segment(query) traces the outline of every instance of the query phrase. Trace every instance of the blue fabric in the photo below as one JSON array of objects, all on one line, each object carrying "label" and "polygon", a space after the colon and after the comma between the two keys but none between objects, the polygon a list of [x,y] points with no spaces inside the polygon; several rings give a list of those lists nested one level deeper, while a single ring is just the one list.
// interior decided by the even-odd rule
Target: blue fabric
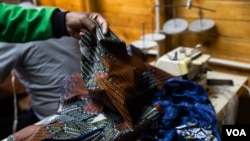
[{"label": "blue fabric", "polygon": [[164,113],[162,117],[159,121],[154,123],[148,128],[143,131],[140,135],[140,140],[147,140],[170,141],[185,141],[189,140],[196,141],[202,141],[206,140],[221,141],[220,133],[218,128],[218,124],[215,110],[210,101],[208,97],[207,93],[202,86],[195,82],[183,79],[177,78],[171,78],[166,81],[163,88],[160,90],[155,92],[152,100],[152,104],[159,104],[164,108]]}]

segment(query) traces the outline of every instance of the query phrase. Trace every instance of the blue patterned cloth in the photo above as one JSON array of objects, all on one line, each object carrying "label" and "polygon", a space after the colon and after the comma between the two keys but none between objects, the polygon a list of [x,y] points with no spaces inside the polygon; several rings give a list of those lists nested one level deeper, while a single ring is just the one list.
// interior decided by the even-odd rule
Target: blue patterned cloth
[{"label": "blue patterned cloth", "polygon": [[138,138],[141,140],[164,141],[190,141],[188,140],[197,141],[221,141],[220,133],[218,128],[218,124],[215,111],[208,97],[207,93],[202,86],[194,82],[178,78],[171,78],[166,81],[163,88],[159,91],[155,91],[152,101],[152,104],[160,104],[163,108],[165,113],[159,121],[152,123],[150,127],[141,132]]}]

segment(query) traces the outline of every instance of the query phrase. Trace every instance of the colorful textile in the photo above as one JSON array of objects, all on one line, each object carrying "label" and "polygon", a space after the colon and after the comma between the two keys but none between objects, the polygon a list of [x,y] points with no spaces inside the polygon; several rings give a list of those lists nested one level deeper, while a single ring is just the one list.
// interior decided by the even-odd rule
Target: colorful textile
[{"label": "colorful textile", "polygon": [[141,61],[135,56],[129,56],[126,51],[125,44],[121,41],[110,31],[110,35],[106,37],[102,35],[97,24],[97,37],[88,32],[82,37],[80,42],[81,52],[81,74],[77,73],[68,78],[64,88],[64,92],[62,98],[62,105],[61,109],[58,113],[41,122],[40,125],[33,125],[22,130],[14,134],[7,139],[11,140],[41,140],[45,141],[52,140],[77,140],[85,141],[89,140],[112,141],[120,140],[125,141],[190,141],[221,141],[217,123],[216,115],[212,105],[208,98],[206,91],[198,84],[194,82],[174,77],[171,75],[155,67]]},{"label": "colorful textile", "polygon": [[141,140],[166,141],[190,141],[188,140],[197,141],[221,141],[220,133],[219,133],[217,120],[215,111],[211,103],[208,98],[207,93],[202,86],[195,82],[177,78],[172,78],[167,80],[166,80],[165,84],[160,91],[155,91],[152,100],[152,104],[159,104],[163,107],[164,115],[160,118],[162,119],[152,124],[151,128],[148,128],[141,132],[140,137]]},{"label": "colorful textile", "polygon": [[[161,88],[165,80],[174,76],[145,63],[137,57],[128,56],[125,44],[119,40],[117,40],[112,32],[110,32],[111,38],[115,40],[101,40],[100,42],[115,48],[109,48],[111,53],[104,52],[105,56],[100,56],[101,52],[106,49],[105,47],[100,45],[86,52],[87,46],[83,46],[83,44],[99,42],[88,37],[96,37],[87,32],[80,42],[82,54],[84,53],[81,58],[82,68],[82,75],[75,74],[68,78],[64,88],[64,92],[62,96],[62,106],[58,114],[41,121],[39,125],[32,125],[16,133],[9,137],[9,140],[105,140],[132,140],[141,129],[160,117],[162,111],[160,105],[152,105],[148,103],[149,98],[153,90]],[[99,68],[104,68],[112,76],[118,76],[111,79],[112,83],[105,77],[98,76]],[[125,99],[116,97],[117,96],[130,93],[126,92],[133,92],[133,97],[131,102],[122,103],[121,101]],[[128,125],[123,126],[124,121],[128,120],[127,116],[133,120],[133,129]],[[112,107],[119,109],[127,108],[129,114],[115,111]],[[112,93],[115,99],[109,99],[109,97],[105,97],[108,93]],[[109,104],[111,100],[120,102],[119,104],[113,103]],[[133,67],[137,65],[140,67],[139,71]],[[115,89],[119,84],[119,88],[115,93]],[[90,38],[90,42],[84,42]],[[113,44],[113,41],[117,41],[117,44]],[[113,55],[115,51],[117,56]],[[91,52],[90,56],[86,55]],[[119,51],[123,49],[123,53]],[[129,89],[124,89],[125,86]]]},{"label": "colorful textile", "polygon": [[[52,116],[40,122],[39,125],[32,125],[27,127],[8,137],[8,141],[30,140],[34,141],[38,141],[42,140],[44,141],[51,140],[49,141],[58,140],[81,140],[85,141],[87,140],[92,141],[96,140],[101,141],[124,140],[131,140],[137,134],[131,134],[129,129],[119,130],[115,129],[115,125],[119,124],[124,121],[121,116],[117,114],[103,110],[103,105],[91,99],[88,92],[84,87],[81,76],[78,72],[70,77],[65,85],[64,97],[62,97],[62,107],[58,114]],[[142,129],[153,121],[159,118],[161,114],[161,109],[157,106],[151,106],[143,105],[141,109],[136,111],[138,115],[136,120],[135,125],[138,129]]]},{"label": "colorful textile", "polygon": [[151,90],[157,86],[157,84],[153,77],[152,72],[148,71],[146,66],[142,59],[136,56],[129,56],[126,49],[126,44],[121,40],[111,31],[109,31],[109,34],[104,36],[98,24],[94,21],[96,24],[96,33],[94,36],[91,32],[87,32],[82,36],[80,41],[82,77],[86,87],[90,92],[91,96],[96,100],[102,103],[114,112],[117,112],[123,117],[124,121],[121,125],[117,125],[117,130],[123,130],[125,127],[131,130],[132,133],[135,129],[134,122],[135,122],[129,109],[129,107],[134,101],[138,97],[146,92]]},{"label": "colorful textile", "polygon": [[[116,130],[115,125],[121,123],[123,120],[121,116],[104,110],[103,105],[91,99],[91,97],[88,92],[84,87],[81,75],[79,73],[71,76],[65,84],[64,98],[62,96],[63,105],[61,110],[58,114],[51,117],[46,120],[42,121],[42,125],[33,125],[26,128],[9,137],[8,141],[29,140],[86,140],[90,139],[95,140],[126,140],[130,141],[134,140],[139,141],[204,141],[221,141],[215,112],[208,98],[205,90],[197,83],[177,78],[172,78],[166,79],[165,83],[161,89],[155,89],[149,94],[137,100],[134,104],[134,111],[130,113],[137,113],[141,116],[135,121],[136,125],[140,130],[131,137],[125,135],[130,135],[128,130],[123,130],[123,132]],[[151,66],[152,72],[157,72],[157,77],[162,76],[161,71]],[[156,104],[161,105],[162,110],[158,110],[146,105],[154,105]],[[158,112],[163,111],[163,113]]]}]

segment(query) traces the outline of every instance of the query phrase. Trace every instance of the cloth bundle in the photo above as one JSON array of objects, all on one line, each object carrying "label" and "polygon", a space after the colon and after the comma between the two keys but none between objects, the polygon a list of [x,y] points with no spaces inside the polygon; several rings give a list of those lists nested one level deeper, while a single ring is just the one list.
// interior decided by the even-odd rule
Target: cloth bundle
[{"label": "cloth bundle", "polygon": [[124,123],[116,127],[118,130],[122,130],[126,128],[132,131],[135,129],[134,124],[134,120],[130,111],[129,108],[139,96],[151,90],[157,86],[157,84],[151,72],[147,68],[145,64],[142,59],[136,56],[129,56],[126,49],[126,44],[122,41],[111,31],[109,31],[108,35],[103,35],[100,28],[96,21],[96,35],[94,35],[89,32],[85,33],[82,37],[80,41],[82,70],[82,74],[84,82],[86,87],[90,92],[94,99],[102,103],[114,112],[118,112],[124,119]]},{"label": "cloth bundle", "polygon": [[149,103],[152,91],[163,86],[165,80],[173,76],[144,62],[140,57],[134,56],[129,56],[127,52],[125,43],[119,39],[111,30],[107,36],[102,35],[99,25],[97,23],[96,36],[87,31],[82,37],[80,41],[81,55],[81,75],[78,73],[72,75],[66,81],[62,96],[62,106],[60,111],[56,114],[49,117],[35,125],[31,125],[8,137],[8,140],[32,140],[36,141],[41,140],[99,140],[103,141],[110,140],[132,140],[138,133],[142,129],[153,121],[157,120],[161,116],[162,112],[160,105],[153,105]]},{"label": "cloth bundle", "polygon": [[64,86],[62,96],[62,106],[60,111],[56,114],[49,117],[35,125],[29,126],[8,137],[8,141],[30,140],[35,141],[69,141],[73,140],[84,141],[130,141],[134,140],[139,141],[187,141],[191,140],[196,141],[221,141],[215,112],[205,90],[200,85],[195,82],[177,78],[149,64],[144,62],[136,55],[128,55],[125,45],[111,30],[107,36],[102,35],[99,25],[97,24],[96,35],[88,32],[80,38],[81,58],[81,72],[69,76]]}]

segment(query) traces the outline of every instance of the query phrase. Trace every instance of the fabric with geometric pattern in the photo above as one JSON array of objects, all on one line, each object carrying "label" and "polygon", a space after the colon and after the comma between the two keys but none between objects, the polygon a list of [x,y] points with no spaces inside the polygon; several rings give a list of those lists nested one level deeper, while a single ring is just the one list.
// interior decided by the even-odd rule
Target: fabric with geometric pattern
[{"label": "fabric with geometric pattern", "polygon": [[129,109],[129,105],[134,102],[134,100],[144,93],[151,90],[157,86],[157,84],[150,73],[145,69],[147,68],[143,60],[136,56],[129,56],[126,49],[126,44],[121,40],[110,30],[107,36],[102,34],[100,26],[94,21],[96,24],[96,34],[94,34],[87,32],[80,38],[81,60],[82,76],[86,87],[90,92],[91,96],[96,100],[99,101],[114,112],[118,112],[123,118],[124,122],[116,127],[118,130],[129,129],[132,133],[135,129],[134,120]]}]

